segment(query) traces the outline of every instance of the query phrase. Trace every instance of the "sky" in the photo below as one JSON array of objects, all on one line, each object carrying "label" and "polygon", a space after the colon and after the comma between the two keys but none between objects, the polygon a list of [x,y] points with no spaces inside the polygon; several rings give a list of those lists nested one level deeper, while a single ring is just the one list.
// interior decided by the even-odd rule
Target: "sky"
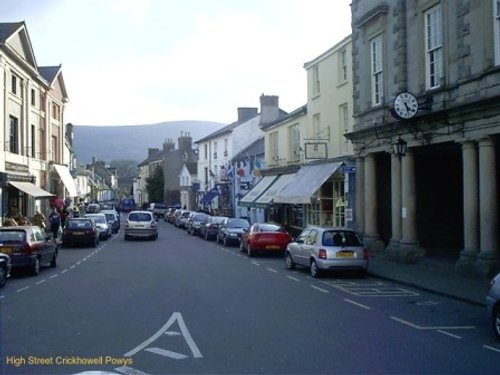
[{"label": "sky", "polygon": [[237,121],[237,107],[260,107],[260,94],[279,96],[280,109],[290,112],[307,103],[307,78],[304,65],[332,47],[351,33],[350,0],[0,0],[0,22],[25,21],[38,67],[62,65],[62,72],[69,98],[65,111],[65,121],[78,125],[136,125],[185,120],[213,121],[227,124]]}]

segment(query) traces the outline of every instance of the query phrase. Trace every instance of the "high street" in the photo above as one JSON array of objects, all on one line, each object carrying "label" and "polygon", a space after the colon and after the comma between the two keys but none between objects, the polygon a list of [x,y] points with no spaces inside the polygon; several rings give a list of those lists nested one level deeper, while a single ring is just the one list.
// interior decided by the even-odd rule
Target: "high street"
[{"label": "high street", "polygon": [[122,232],[95,248],[62,248],[56,269],[44,268],[38,276],[14,275],[0,292],[1,374],[74,374],[85,371],[108,371],[119,374],[365,374],[369,373],[482,374],[498,373],[500,346],[493,338],[484,307],[456,300],[371,276],[363,278],[348,274],[334,274],[313,280],[305,270],[287,271],[280,256],[247,257],[236,247],[226,247],[187,235],[185,231],[161,221],[158,241],[124,241]]}]

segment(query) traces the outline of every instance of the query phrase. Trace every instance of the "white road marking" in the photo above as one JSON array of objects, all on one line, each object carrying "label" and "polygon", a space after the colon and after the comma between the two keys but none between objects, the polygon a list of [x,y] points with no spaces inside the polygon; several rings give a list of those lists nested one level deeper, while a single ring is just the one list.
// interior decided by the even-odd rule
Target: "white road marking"
[{"label": "white road marking", "polygon": [[51,275],[50,278],[53,279],[59,276],[58,274],[53,274],[55,275]]},{"label": "white road marking", "polygon": [[69,271],[67,270],[69,269],[63,269],[65,270],[61,271],[61,274],[63,274]]},{"label": "white road marking", "polygon": [[462,339],[462,337],[457,335],[452,334],[448,332],[441,330],[439,330],[437,331],[441,333],[457,339]]},{"label": "white road marking", "polygon": [[393,316],[391,316],[390,319],[394,320],[403,324],[419,330],[450,330],[471,329],[475,329],[475,326],[424,326],[420,326],[418,325],[404,320]]},{"label": "white road marking", "polygon": [[490,350],[500,353],[500,349],[487,345],[483,345],[484,348]]},{"label": "white road marking", "polygon": [[258,262],[254,261],[253,261],[250,263],[256,266],[260,266],[260,264]]},{"label": "white road marking", "polygon": [[194,358],[201,358],[203,357],[199,349],[192,338],[182,316],[179,312],[174,312],[165,325],[153,335],[138,346],[132,350],[124,354],[125,357],[129,357],[134,355],[138,352],[144,349],[159,338],[164,334],[171,335],[168,330],[176,321],[186,342],[190,348]]},{"label": "white road marking", "polygon": [[325,289],[318,287],[314,285],[310,285],[312,288],[326,294],[329,294],[329,291]]},{"label": "white road marking", "polygon": [[272,268],[269,268],[268,266],[267,270],[274,273],[278,273],[278,271]]},{"label": "white road marking", "polygon": [[48,280],[44,279],[42,280],[37,282],[36,285],[39,285],[44,283]]},{"label": "white road marking", "polygon": [[26,290],[30,288],[31,287],[28,286],[21,288],[15,291],[17,292],[21,292]]},{"label": "white road marking", "polygon": [[5,295],[0,295],[0,299],[4,299],[5,297]]},{"label": "white road marking", "polygon": [[345,301],[352,304],[367,310],[371,310],[371,307],[367,306],[362,304],[348,299],[344,299],[344,301]]},{"label": "white road marking", "polygon": [[297,282],[300,282],[300,279],[290,276],[285,276],[289,279]]}]

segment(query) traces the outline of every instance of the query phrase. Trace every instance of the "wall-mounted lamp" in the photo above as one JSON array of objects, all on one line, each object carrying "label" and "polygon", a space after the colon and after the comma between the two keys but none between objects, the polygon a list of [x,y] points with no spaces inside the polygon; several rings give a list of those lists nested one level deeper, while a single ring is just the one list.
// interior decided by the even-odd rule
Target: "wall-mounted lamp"
[{"label": "wall-mounted lamp", "polygon": [[393,150],[393,151],[399,158],[400,160],[406,154],[407,150],[407,142],[405,141],[399,136],[398,140],[397,142],[392,144]]}]

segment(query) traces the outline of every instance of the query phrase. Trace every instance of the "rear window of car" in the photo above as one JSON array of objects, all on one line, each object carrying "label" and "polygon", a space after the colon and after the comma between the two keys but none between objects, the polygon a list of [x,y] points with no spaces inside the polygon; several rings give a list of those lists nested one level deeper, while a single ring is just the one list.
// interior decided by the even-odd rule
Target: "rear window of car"
[{"label": "rear window of car", "polygon": [[152,220],[152,218],[150,214],[148,213],[131,213],[128,218],[129,221],[142,222],[148,222]]},{"label": "rear window of car", "polygon": [[227,227],[234,228],[247,228],[249,227],[249,223],[245,220],[237,219],[233,220],[229,220],[227,223]]},{"label": "rear window of car", "polygon": [[5,243],[24,243],[26,240],[26,233],[23,231],[18,231],[20,230],[14,231],[15,230],[11,231],[0,231],[0,244]]},{"label": "rear window of car", "polygon": [[88,228],[92,227],[92,224],[90,220],[70,220],[67,222],[67,226],[70,228]]},{"label": "rear window of car", "polygon": [[91,215],[87,216],[92,219],[97,223],[107,223],[106,217],[104,215],[100,216],[102,215],[89,216]]},{"label": "rear window of car", "polygon": [[207,215],[205,214],[197,214],[193,216],[193,220],[195,220],[200,221],[205,219]]},{"label": "rear window of car", "polygon": [[267,232],[284,232],[285,230],[284,228],[278,225],[270,224],[257,224],[259,225],[255,225],[253,229],[256,231]]},{"label": "rear window of car", "polygon": [[358,236],[354,232],[350,231],[327,231],[323,233],[322,244],[325,246],[362,246],[361,242]]},{"label": "rear window of car", "polygon": [[106,217],[108,221],[113,221],[115,220],[115,216],[112,214],[105,214]]}]

